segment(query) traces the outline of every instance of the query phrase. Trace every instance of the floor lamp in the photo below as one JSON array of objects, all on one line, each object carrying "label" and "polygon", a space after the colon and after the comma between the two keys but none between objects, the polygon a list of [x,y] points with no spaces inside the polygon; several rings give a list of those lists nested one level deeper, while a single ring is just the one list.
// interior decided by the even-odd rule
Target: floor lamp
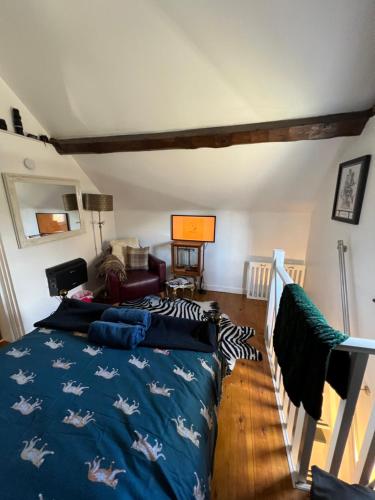
[{"label": "floor lamp", "polygon": [[102,249],[103,242],[102,231],[102,227],[104,222],[101,218],[101,212],[106,211],[113,211],[113,195],[99,194],[83,193],[82,198],[83,203],[83,207],[85,210],[96,211],[98,212],[98,222],[100,237],[101,251]]},{"label": "floor lamp", "polygon": [[75,193],[68,193],[62,195],[64,207],[65,212],[66,211],[77,211],[78,209],[78,204],[77,197]]}]

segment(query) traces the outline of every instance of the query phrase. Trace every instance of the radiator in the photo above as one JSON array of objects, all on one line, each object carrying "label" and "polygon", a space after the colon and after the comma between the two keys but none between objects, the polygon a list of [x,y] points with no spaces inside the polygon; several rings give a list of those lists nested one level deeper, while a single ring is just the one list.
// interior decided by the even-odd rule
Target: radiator
[{"label": "radiator", "polygon": [[[247,283],[247,298],[252,299],[267,300],[268,298],[272,265],[271,259],[263,258],[256,258],[255,260],[251,260],[248,262]],[[295,283],[303,286],[305,274],[305,265],[303,261],[285,260],[285,268]]]}]

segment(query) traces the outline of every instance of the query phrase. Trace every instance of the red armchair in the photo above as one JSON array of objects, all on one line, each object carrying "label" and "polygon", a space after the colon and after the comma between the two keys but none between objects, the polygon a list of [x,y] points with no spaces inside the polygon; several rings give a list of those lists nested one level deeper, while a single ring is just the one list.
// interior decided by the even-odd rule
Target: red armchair
[{"label": "red armchair", "polygon": [[166,263],[163,261],[149,254],[148,258],[149,270],[127,270],[127,280],[122,284],[114,273],[109,273],[106,282],[106,289],[108,301],[112,303],[120,303],[127,300],[131,300],[143,297],[152,294],[158,294],[165,291],[166,271]]}]

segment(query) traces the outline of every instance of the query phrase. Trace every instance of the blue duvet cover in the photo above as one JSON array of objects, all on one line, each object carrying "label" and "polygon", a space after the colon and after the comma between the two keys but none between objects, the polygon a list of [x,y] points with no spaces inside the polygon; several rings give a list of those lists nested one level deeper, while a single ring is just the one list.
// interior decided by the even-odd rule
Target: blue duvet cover
[{"label": "blue duvet cover", "polygon": [[41,329],[33,332],[20,341],[0,350],[0,499],[5,500],[58,500],[153,499],[198,499],[209,498],[209,486],[217,429],[216,410],[218,403],[221,380],[219,361],[216,355],[187,351],[166,351],[148,348],[137,348],[133,352],[96,346],[77,334],[59,331],[45,332]]}]

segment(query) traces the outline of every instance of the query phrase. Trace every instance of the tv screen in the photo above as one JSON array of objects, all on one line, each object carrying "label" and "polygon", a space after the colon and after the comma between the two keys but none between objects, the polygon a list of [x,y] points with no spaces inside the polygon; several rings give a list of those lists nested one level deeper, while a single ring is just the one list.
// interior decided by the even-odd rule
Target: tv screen
[{"label": "tv screen", "polygon": [[36,217],[40,235],[47,235],[57,233],[65,232],[70,230],[69,225],[68,214],[64,213],[36,213]]},{"label": "tv screen", "polygon": [[215,242],[216,216],[206,216],[184,215],[171,215],[171,234],[172,240],[207,242]]}]

